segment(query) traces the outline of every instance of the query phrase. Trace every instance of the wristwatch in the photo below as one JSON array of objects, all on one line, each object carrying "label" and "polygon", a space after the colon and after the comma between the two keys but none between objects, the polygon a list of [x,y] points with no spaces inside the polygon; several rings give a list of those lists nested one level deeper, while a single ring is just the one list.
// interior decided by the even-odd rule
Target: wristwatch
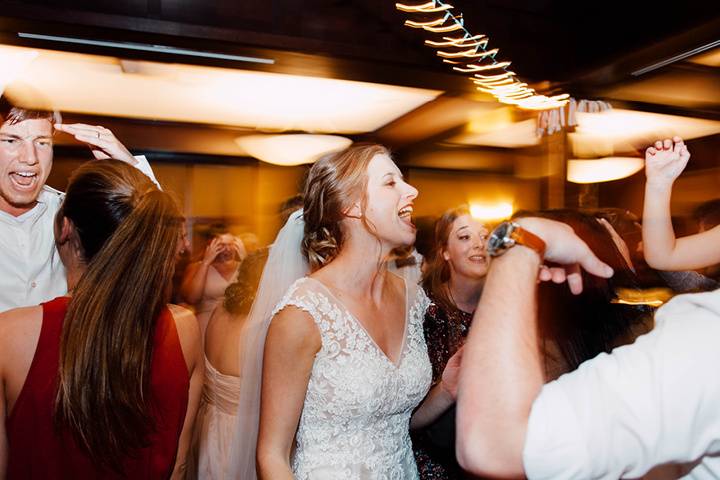
[{"label": "wristwatch", "polygon": [[487,244],[487,252],[490,257],[496,257],[501,255],[514,246],[519,244],[528,247],[537,252],[542,261],[546,247],[545,242],[538,236],[524,229],[516,223],[511,221],[506,221],[497,226],[489,237]]}]

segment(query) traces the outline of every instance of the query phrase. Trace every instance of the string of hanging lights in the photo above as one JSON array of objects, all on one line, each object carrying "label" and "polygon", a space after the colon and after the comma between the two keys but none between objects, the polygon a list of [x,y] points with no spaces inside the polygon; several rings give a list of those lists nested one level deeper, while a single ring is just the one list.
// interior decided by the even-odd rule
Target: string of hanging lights
[{"label": "string of hanging lights", "polygon": [[502,103],[516,105],[522,109],[537,110],[544,110],[562,107],[568,102],[569,94],[564,94],[549,96],[539,94],[526,83],[519,80],[514,72],[508,69],[511,62],[497,60],[498,48],[488,49],[489,38],[485,35],[472,35],[465,26],[462,14],[454,15],[451,11],[454,7],[442,0],[431,0],[424,3],[410,4],[396,3],[397,10],[410,14],[412,19],[406,19],[405,25],[412,28],[421,29],[431,34],[433,38],[425,40],[425,45],[436,49],[436,54],[455,71],[468,74],[478,90],[492,95]]}]

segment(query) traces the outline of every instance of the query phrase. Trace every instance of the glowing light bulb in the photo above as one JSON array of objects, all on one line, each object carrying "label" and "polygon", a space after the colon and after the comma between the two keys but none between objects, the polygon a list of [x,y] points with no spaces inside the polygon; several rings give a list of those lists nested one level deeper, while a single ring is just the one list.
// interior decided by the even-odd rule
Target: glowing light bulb
[{"label": "glowing light bulb", "polygon": [[468,36],[459,38],[447,37],[443,37],[444,42],[440,42],[428,40],[424,40],[426,45],[438,48],[451,47],[470,47],[479,46],[483,47],[487,45],[489,39],[484,35],[477,35],[473,36]]},{"label": "glowing light bulb", "polygon": [[414,6],[396,3],[396,9],[407,12],[412,13],[433,13],[445,11],[455,8],[449,4],[445,4],[438,6],[434,0],[425,4]]},{"label": "glowing light bulb", "polygon": [[435,33],[447,33],[458,30],[463,29],[462,19],[445,27],[429,26],[423,27],[424,30]]},{"label": "glowing light bulb", "polygon": [[[436,53],[444,63],[451,64],[454,71],[472,74],[471,80],[479,91],[493,95],[500,102],[517,106],[524,109],[537,110],[556,108],[567,104],[569,95],[565,94],[549,97],[538,94],[525,83],[519,81],[514,72],[507,70],[510,61],[496,61],[499,48],[485,50],[490,39],[484,34],[473,35],[465,28],[462,15],[453,15],[450,11],[453,7],[442,0],[433,0],[425,3],[414,5],[396,3],[396,8],[401,11],[418,14],[438,13],[445,12],[443,17],[423,22],[406,20],[405,24],[410,27],[421,29],[433,33],[441,33],[463,31],[461,35],[443,36],[441,40],[424,40],[425,45],[439,49]],[[482,64],[485,59],[491,59],[491,63]],[[490,72],[490,75],[484,75],[480,72]]]},{"label": "glowing light bulb", "polygon": [[508,71],[501,74],[495,75],[485,76],[478,74],[474,75],[473,81],[490,82],[501,80],[511,77],[515,75],[515,72]]},{"label": "glowing light bulb", "polygon": [[447,21],[445,17],[425,22],[417,22],[409,20],[406,20],[404,24],[412,28],[423,28],[441,25]]},{"label": "glowing light bulb", "polygon": [[471,64],[465,67],[453,67],[454,70],[465,73],[473,73],[477,72],[504,68],[510,65],[512,63],[509,61],[505,61],[487,65],[481,65]]},{"label": "glowing light bulb", "polygon": [[437,55],[444,58],[484,58],[498,54],[498,49],[496,48],[484,52],[480,52],[476,49],[471,49],[463,51],[457,52],[452,52],[440,51],[436,52]]}]

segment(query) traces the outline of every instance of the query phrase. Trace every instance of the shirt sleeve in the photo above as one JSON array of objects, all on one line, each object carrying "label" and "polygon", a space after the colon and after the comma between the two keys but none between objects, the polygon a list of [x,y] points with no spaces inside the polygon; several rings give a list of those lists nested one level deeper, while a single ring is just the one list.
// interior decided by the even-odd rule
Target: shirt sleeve
[{"label": "shirt sleeve", "polygon": [[158,188],[162,190],[161,186],[157,180],[151,167],[147,159],[144,155],[138,155],[133,157],[139,162],[134,166],[148,177]]},{"label": "shirt sleeve", "polygon": [[658,313],[656,329],[640,338],[633,344],[615,349],[611,354],[603,354],[582,364],[578,369],[544,386],[531,410],[523,456],[525,471],[529,479],[611,479],[640,477],[657,465],[691,463],[708,454],[717,455],[720,451],[720,416],[717,411],[720,394],[717,378],[717,367],[720,363],[720,349],[717,345],[720,334],[720,315],[688,298],[699,295],[689,295],[671,302]]}]

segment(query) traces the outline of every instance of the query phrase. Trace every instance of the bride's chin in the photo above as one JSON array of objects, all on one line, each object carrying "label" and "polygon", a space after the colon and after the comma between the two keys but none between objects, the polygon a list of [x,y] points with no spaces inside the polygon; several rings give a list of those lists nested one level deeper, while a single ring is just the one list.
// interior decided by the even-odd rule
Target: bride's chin
[{"label": "bride's chin", "polygon": [[400,248],[407,247],[414,245],[416,239],[416,235],[414,233],[412,234],[405,234],[402,239],[400,243],[396,248]]}]

